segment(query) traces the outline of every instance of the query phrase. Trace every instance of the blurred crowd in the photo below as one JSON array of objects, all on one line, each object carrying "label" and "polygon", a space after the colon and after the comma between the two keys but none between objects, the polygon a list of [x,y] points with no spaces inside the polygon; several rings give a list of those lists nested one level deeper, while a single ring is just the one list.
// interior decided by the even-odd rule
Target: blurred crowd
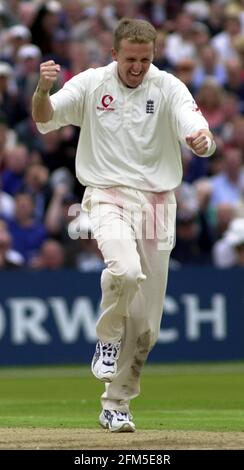
[{"label": "blurred crowd", "polygon": [[91,232],[86,214],[81,214],[78,227],[87,231],[88,237],[70,236],[68,228],[74,214],[69,215],[70,205],[80,204],[84,190],[75,178],[75,155],[79,129],[71,126],[43,135],[39,134],[30,114],[32,96],[38,82],[40,62],[52,59],[61,65],[61,72],[53,91],[57,90],[72,76],[91,67],[102,67],[111,61],[112,31],[118,20],[124,16],[148,19],[158,31],[154,64],[161,69],[174,74],[186,84],[208,122],[217,142],[217,149],[213,157],[208,159],[195,157],[187,148],[182,148],[184,178],[182,184],[176,191],[178,205],[177,228],[177,242],[172,254],[172,268],[187,264],[211,264],[218,267],[244,266],[244,0],[185,1],[181,0],[31,0],[0,0],[0,269],[43,269],[76,268],[84,272],[104,269],[103,260]]}]

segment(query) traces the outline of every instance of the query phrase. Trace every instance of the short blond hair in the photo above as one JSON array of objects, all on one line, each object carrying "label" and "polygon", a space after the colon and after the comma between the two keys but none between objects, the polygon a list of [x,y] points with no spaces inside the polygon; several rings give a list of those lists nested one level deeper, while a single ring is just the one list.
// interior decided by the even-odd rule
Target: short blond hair
[{"label": "short blond hair", "polygon": [[147,21],[139,19],[122,18],[119,22],[117,26],[114,31],[113,45],[114,49],[118,51],[121,43],[122,39],[127,39],[133,43],[151,43],[155,44],[157,33],[154,27]]}]

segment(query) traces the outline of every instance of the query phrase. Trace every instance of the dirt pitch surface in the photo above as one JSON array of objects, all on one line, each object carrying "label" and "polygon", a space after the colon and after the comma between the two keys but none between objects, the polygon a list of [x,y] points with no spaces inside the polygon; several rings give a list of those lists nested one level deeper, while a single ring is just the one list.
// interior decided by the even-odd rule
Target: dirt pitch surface
[{"label": "dirt pitch surface", "polygon": [[89,429],[58,429],[28,428],[0,428],[0,449],[73,449],[88,450],[95,449],[100,450],[104,449],[135,450],[150,450],[179,449],[183,450],[190,449],[244,449],[244,433],[240,432],[217,432],[167,431],[139,430],[134,433],[128,433],[112,434],[108,431]]}]

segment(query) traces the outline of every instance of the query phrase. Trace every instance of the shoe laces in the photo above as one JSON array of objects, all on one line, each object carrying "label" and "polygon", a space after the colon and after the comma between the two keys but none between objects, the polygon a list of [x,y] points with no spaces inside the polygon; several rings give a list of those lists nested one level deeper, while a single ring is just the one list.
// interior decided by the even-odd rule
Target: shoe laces
[{"label": "shoe laces", "polygon": [[101,343],[101,345],[103,353],[103,363],[106,365],[112,365],[118,358],[119,353],[120,349],[120,344],[121,342],[120,341],[116,343]]},{"label": "shoe laces", "polygon": [[130,418],[129,414],[125,412],[118,411],[116,410],[115,412],[118,420],[129,420]]}]

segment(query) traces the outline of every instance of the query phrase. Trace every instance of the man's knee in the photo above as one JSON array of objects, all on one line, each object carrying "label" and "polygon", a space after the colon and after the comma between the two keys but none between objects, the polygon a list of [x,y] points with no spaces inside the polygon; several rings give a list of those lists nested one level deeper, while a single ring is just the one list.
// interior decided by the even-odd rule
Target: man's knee
[{"label": "man's knee", "polygon": [[121,260],[116,262],[117,263],[113,263],[113,265],[108,271],[112,277],[120,279],[122,285],[131,286],[133,285],[138,286],[140,282],[146,278],[146,277],[142,272],[140,264],[133,260],[125,262]]},{"label": "man's knee", "polygon": [[136,266],[130,266],[124,274],[123,276],[124,280],[124,282],[127,286],[132,285],[139,286],[140,282],[144,280],[146,277],[142,272],[140,268],[141,267],[134,265]]}]

